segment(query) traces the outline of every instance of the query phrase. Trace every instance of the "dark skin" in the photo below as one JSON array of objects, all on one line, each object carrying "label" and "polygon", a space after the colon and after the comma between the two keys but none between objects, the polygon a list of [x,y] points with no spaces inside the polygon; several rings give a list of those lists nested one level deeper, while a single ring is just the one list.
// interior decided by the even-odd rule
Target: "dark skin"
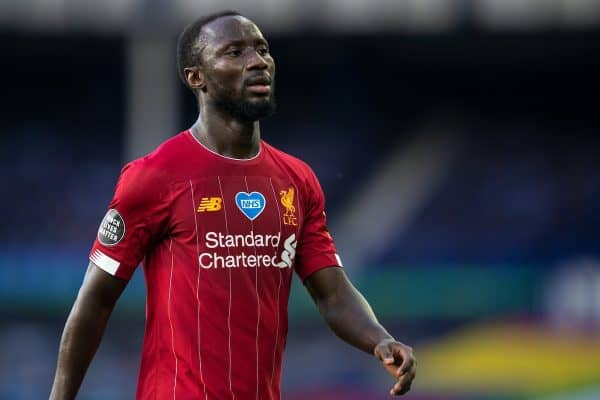
[{"label": "dark skin", "polygon": [[[196,92],[201,110],[200,117],[192,129],[193,134],[208,148],[225,156],[237,158],[250,158],[258,154],[260,139],[259,121],[233,117],[224,111],[217,100],[220,93],[255,104],[269,101],[273,93],[271,84],[275,73],[275,64],[269,52],[267,43],[257,26],[245,17],[221,17],[206,25],[202,30],[199,45],[202,50],[202,64],[185,70],[188,86]],[[308,277],[304,283],[325,321],[337,336],[353,346],[375,356],[396,382],[390,390],[391,395],[401,395],[408,392],[416,373],[416,362],[412,348],[396,340],[380,325],[368,303],[350,282],[342,268],[333,267],[319,270]],[[88,367],[101,341],[108,320],[116,303],[126,286],[127,282],[116,278],[90,263],[83,282],[64,329],[61,341],[56,373],[50,400],[66,400],[75,398]]]},{"label": "dark skin", "polygon": [[244,17],[223,17],[208,24],[203,28],[199,45],[201,49],[202,65],[186,68],[185,73],[189,87],[196,92],[201,112],[198,120],[192,128],[193,133],[207,147],[220,154],[235,158],[251,158],[259,152],[260,126],[258,121],[250,121],[233,118],[218,107],[214,93],[226,93],[236,97],[242,97],[250,103],[268,102],[273,93],[259,93],[252,91],[244,84],[248,79],[257,78],[272,80],[275,74],[275,63],[269,51],[268,44],[257,26]]},{"label": "dark skin", "polygon": [[100,343],[108,321],[117,300],[127,285],[127,282],[110,275],[90,262],[77,297],[65,325],[61,340],[56,372],[50,398],[52,400],[66,400],[75,398],[88,367]]}]

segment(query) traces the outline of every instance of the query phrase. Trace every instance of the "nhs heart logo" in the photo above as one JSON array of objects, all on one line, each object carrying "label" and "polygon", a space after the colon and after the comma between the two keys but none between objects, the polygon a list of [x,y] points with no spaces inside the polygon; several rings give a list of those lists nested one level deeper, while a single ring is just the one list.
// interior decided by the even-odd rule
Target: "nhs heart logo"
[{"label": "nhs heart logo", "polygon": [[261,214],[265,207],[266,202],[265,198],[261,193],[257,192],[253,192],[249,193],[245,192],[238,192],[235,197],[235,201],[237,206],[240,210],[246,217],[252,221],[258,217]]}]

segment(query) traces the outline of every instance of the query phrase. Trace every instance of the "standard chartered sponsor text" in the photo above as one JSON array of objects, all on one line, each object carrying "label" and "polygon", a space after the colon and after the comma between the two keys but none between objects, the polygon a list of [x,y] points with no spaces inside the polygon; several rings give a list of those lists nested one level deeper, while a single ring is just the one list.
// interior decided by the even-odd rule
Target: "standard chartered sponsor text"
[{"label": "standard chartered sponsor text", "polygon": [[232,235],[214,232],[207,232],[205,236],[205,247],[211,249],[218,249],[247,247],[255,249],[249,255],[246,251],[236,252],[233,254],[223,255],[216,252],[204,252],[199,255],[199,263],[201,267],[205,269],[218,268],[256,268],[261,267],[292,268],[296,251],[297,241],[294,233],[284,240],[282,252],[278,255],[268,250],[268,254],[264,254],[264,248],[278,249],[281,239],[281,232],[275,235],[263,234],[256,234],[252,231],[247,234]]}]

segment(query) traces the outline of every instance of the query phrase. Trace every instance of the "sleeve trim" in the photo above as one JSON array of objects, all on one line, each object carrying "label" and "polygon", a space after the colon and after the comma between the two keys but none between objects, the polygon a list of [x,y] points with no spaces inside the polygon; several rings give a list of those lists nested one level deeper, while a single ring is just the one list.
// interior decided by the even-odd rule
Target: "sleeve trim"
[{"label": "sleeve trim", "polygon": [[90,255],[89,259],[97,266],[101,269],[110,274],[114,276],[116,275],[117,270],[121,263],[105,254],[97,249]]},{"label": "sleeve trim", "polygon": [[301,263],[296,265],[296,271],[303,282],[309,275],[310,275],[318,270],[328,267],[342,267],[339,257],[337,253],[331,252],[324,252],[317,254],[313,255],[306,260],[300,258],[298,261]]}]

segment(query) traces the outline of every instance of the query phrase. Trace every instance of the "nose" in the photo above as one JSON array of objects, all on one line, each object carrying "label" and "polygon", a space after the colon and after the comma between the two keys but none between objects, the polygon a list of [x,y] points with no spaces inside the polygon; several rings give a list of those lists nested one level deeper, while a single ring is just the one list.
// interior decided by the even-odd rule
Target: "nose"
[{"label": "nose", "polygon": [[269,64],[265,58],[265,57],[261,56],[257,51],[251,51],[247,65],[247,69],[250,70],[257,69],[261,70],[266,69],[268,68]]}]

